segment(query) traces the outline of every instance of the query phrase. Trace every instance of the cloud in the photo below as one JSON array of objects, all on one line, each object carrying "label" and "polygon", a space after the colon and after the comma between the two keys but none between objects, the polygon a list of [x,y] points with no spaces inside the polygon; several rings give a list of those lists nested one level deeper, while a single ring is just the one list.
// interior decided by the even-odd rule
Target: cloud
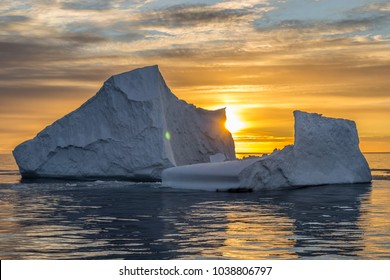
[{"label": "cloud", "polygon": [[199,50],[200,49],[183,46],[176,46],[173,48],[159,48],[143,51],[139,51],[132,53],[140,57],[148,57],[174,59],[182,59],[189,58],[193,59],[201,56],[201,51]]},{"label": "cloud", "polygon": [[[73,86],[56,86],[34,85],[28,85],[24,86],[20,85],[15,87],[0,86],[0,98],[7,98],[7,100],[21,100],[28,101],[25,99],[41,99],[56,98],[61,99],[65,96],[69,98],[73,96],[84,96],[88,95],[88,89],[85,87],[75,85]],[[1,108],[1,112],[6,111],[12,111],[12,108],[5,108]],[[95,93],[91,91],[89,95]]]},{"label": "cloud", "polygon": [[113,4],[116,1],[106,0],[85,0],[81,1],[70,1],[62,2],[61,6],[62,6],[63,9],[78,10],[94,10],[98,11],[109,10],[111,9]]},{"label": "cloud", "polygon": [[61,1],[61,8],[68,10],[83,11],[103,11],[123,9],[128,9],[136,7],[140,7],[149,2],[153,2],[153,0],[118,0],[114,1],[110,0],[94,0],[72,1],[67,0],[65,1]]},{"label": "cloud", "polygon": [[142,26],[161,26],[169,28],[178,28],[196,26],[210,24],[228,23],[243,20],[253,13],[248,9],[224,9],[209,5],[202,5],[178,5],[163,9],[153,11],[144,14],[143,19],[138,23]]},{"label": "cloud", "polygon": [[268,26],[265,26],[260,22],[255,23],[255,29],[259,32],[269,32],[282,31],[298,33],[304,35],[308,35],[310,34],[315,36],[343,34],[348,33],[364,31],[381,26],[386,25],[390,23],[390,14],[382,14],[376,15],[358,18],[348,18],[340,20],[331,21],[317,20],[283,20]]},{"label": "cloud", "polygon": [[377,12],[390,12],[390,4],[389,2],[386,2],[382,3],[372,3],[368,4],[355,8],[350,11],[350,13],[354,14],[358,13]]},{"label": "cloud", "polygon": [[83,33],[80,32],[76,33],[65,33],[60,36],[57,37],[57,38],[67,42],[73,42],[79,44],[84,44],[97,43],[106,42],[107,38],[92,33],[82,32]]},{"label": "cloud", "polygon": [[61,62],[66,67],[67,63],[71,63],[75,65],[77,61],[90,60],[98,57],[102,60],[112,58],[117,58],[118,56],[113,54],[109,56],[105,54],[87,53],[80,52],[84,45],[99,42],[104,42],[105,39],[97,36],[81,36],[77,34],[64,34],[50,39],[54,39],[54,41],[48,41],[40,40],[40,38],[24,38],[24,40],[14,42],[0,41],[0,53],[2,53],[2,58],[0,72],[5,72],[9,67],[8,71],[15,68],[22,70],[26,67],[31,69],[42,70],[46,71],[49,63],[53,69]]},{"label": "cloud", "polygon": [[62,36],[61,34],[63,40],[72,39],[76,42],[81,43],[98,43],[111,41],[112,42],[132,42],[144,39],[149,32],[138,28],[136,28],[132,25],[131,21],[126,21],[120,20],[110,23],[102,22],[104,23],[99,23],[92,21],[84,20],[77,22],[72,22],[65,25],[66,30]]},{"label": "cloud", "polygon": [[327,23],[324,25],[327,26],[335,28],[346,29],[346,30],[350,29],[358,31],[363,29],[364,30],[384,25],[389,23],[390,21],[390,14],[386,14],[382,15],[374,15],[370,17],[354,18],[348,19]]},{"label": "cloud", "polygon": [[303,9],[299,8],[302,4],[300,0],[280,2],[279,6],[267,14],[262,18],[257,19],[253,21],[254,30],[260,35],[274,34],[275,37],[282,41],[294,43],[298,41],[304,42],[306,40],[313,38],[319,41],[335,38],[346,37],[351,38],[359,36],[371,36],[389,34],[390,30],[390,4],[384,3],[369,4],[361,6],[355,6],[353,2],[346,6],[338,2],[332,3],[325,1],[311,2],[303,5]]},{"label": "cloud", "polygon": [[[3,54],[0,71],[0,95],[9,96],[22,96],[26,94],[31,95],[51,92],[61,94],[62,92],[80,92],[80,87],[85,89],[94,85],[96,89],[112,74],[128,70],[131,67],[137,67],[129,63],[120,64],[118,62],[127,58],[116,54],[105,54],[87,53],[83,55],[79,50],[79,43],[73,43],[67,46],[60,42],[58,45],[40,44],[31,40],[31,43],[21,42],[0,42],[0,53]],[[109,64],[113,61],[117,62],[114,65]],[[81,41],[86,41],[84,37]],[[61,89],[65,86],[66,90]],[[76,91],[75,87],[79,89]]]},{"label": "cloud", "polygon": [[26,22],[31,20],[31,18],[27,16],[17,15],[8,15],[4,16],[0,16],[0,24],[10,24],[17,23]]},{"label": "cloud", "polygon": [[30,42],[31,43],[23,42],[6,42],[2,41],[4,42],[0,42],[0,52],[3,56],[2,63],[2,68],[12,65],[21,65],[32,62],[37,61],[54,61],[63,59],[65,57],[69,57],[71,50],[62,47],[51,45],[45,44],[44,42],[40,43]]},{"label": "cloud", "polygon": [[[83,82],[87,85],[91,82],[97,82],[100,84],[111,75],[113,74],[113,71],[122,71],[122,69],[110,68],[111,67],[99,68],[94,64],[92,59],[90,66],[80,65],[79,66],[73,65],[60,65],[41,63],[33,63],[31,67],[28,66],[10,67],[6,70],[0,71],[0,78],[1,84],[0,88],[2,92],[0,93],[9,92],[12,88],[16,89],[20,88],[33,87],[45,86],[46,84],[61,83],[65,84],[65,81],[71,81],[75,86]],[[114,60],[119,59],[116,57],[111,57],[106,60]],[[72,60],[71,56],[67,60]]]}]

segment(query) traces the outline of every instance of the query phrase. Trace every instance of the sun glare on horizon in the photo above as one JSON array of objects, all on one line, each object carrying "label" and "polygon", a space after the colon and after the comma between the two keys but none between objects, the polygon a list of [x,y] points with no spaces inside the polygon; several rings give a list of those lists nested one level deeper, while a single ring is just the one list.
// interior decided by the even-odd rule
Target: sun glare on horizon
[{"label": "sun glare on horizon", "polygon": [[238,132],[240,130],[244,127],[244,123],[240,120],[239,116],[235,111],[228,107],[227,109],[226,107],[226,118],[225,127],[232,133]]}]

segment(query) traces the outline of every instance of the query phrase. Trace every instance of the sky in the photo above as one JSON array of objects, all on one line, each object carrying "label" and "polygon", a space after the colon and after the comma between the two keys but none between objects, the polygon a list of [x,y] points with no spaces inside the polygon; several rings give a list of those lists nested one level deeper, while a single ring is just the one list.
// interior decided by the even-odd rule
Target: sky
[{"label": "sky", "polygon": [[110,1],[102,0],[73,1],[69,0],[1,0],[0,5],[0,153],[10,153],[17,144],[33,137],[46,126],[78,107],[96,93],[106,79],[113,75],[140,67],[157,64],[172,92],[180,98],[206,109],[227,108],[227,116],[232,120],[237,153],[266,153],[293,143],[294,136],[292,111],[297,110],[320,113],[326,116],[351,119],[356,121],[361,143],[360,147],[365,152],[390,151],[390,1],[371,0],[271,0],[227,1],[131,0]]}]

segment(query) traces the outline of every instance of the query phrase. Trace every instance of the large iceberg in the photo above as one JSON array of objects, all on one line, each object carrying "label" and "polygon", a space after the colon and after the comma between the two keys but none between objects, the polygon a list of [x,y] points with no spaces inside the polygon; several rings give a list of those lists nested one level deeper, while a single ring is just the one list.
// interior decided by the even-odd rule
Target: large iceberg
[{"label": "large iceberg", "polygon": [[230,133],[224,126],[226,118],[225,109],[211,111],[198,108],[179,99],[170,91],[156,66],[150,66],[113,76],[107,80],[97,94],[79,108],[42,130],[36,137],[17,146],[13,153],[23,177],[89,178],[122,178],[144,180],[159,180],[163,169],[175,166],[214,161],[218,159],[235,160],[234,142]]},{"label": "large iceberg", "polygon": [[270,155],[226,162],[222,162],[199,164],[170,168],[164,171],[162,175],[162,184],[169,187],[195,189],[212,190],[247,189],[251,190],[285,188],[283,187],[331,184],[365,183],[371,181],[371,174],[367,162],[359,148],[359,139],[355,123],[349,120],[324,117],[318,114],[313,114],[299,111],[295,111],[295,134],[294,145],[290,145],[281,150],[277,150]]}]

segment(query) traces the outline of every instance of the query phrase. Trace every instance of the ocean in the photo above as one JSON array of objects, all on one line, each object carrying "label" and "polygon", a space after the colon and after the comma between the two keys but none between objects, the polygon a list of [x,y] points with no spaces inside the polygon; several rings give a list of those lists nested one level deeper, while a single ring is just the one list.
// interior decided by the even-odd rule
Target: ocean
[{"label": "ocean", "polygon": [[0,259],[238,259],[390,259],[390,153],[370,153],[365,155],[371,167],[374,180],[369,184],[316,186],[279,191],[270,191],[247,193],[220,193],[163,188],[159,183],[137,183],[121,181],[40,181],[22,182],[12,155],[0,155]]}]

